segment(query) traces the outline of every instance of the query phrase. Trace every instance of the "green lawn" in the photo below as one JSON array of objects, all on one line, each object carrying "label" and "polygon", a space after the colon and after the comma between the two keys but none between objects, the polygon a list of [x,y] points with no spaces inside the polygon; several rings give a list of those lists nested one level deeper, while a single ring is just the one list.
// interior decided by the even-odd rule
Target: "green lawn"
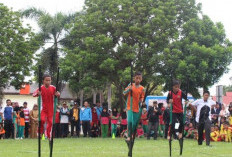
[{"label": "green lawn", "polygon": [[[54,139],[54,148],[53,157],[127,157],[128,149],[123,139],[114,139],[109,138],[105,139],[99,138],[95,139],[89,138],[67,138],[65,139]],[[183,157],[232,157],[232,143],[219,142],[217,143],[212,143],[213,147],[206,147],[205,144],[201,146],[198,146],[196,141],[190,140],[185,140],[184,144],[184,148]],[[0,157],[37,157],[37,140],[30,139],[18,140],[8,140],[0,140]],[[169,148],[168,141],[161,139],[157,141],[152,140],[148,141],[144,139],[136,139],[133,151],[133,157],[169,157]],[[49,152],[48,141],[42,141],[42,157],[49,157]],[[173,157],[179,156],[179,145],[178,141],[172,141],[173,151]]]}]

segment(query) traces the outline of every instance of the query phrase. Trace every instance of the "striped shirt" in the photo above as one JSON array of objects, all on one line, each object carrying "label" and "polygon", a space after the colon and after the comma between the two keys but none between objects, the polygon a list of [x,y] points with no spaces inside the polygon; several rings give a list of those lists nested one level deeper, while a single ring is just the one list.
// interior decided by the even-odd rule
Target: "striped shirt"
[{"label": "striped shirt", "polygon": [[24,115],[25,117],[24,118],[26,123],[29,122],[29,109],[28,108],[24,108],[23,111],[24,111]]}]

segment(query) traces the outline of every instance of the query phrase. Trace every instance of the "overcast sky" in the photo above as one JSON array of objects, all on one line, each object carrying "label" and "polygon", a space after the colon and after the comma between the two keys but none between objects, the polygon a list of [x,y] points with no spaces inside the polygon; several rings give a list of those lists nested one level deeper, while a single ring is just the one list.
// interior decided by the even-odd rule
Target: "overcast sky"
[{"label": "overcast sky", "polygon": [[[55,14],[56,12],[73,13],[73,12],[81,10],[84,4],[84,0],[0,0],[0,3],[2,3],[9,7],[13,7],[13,10],[18,10],[28,8],[33,6],[37,8],[43,9],[52,14]],[[231,5],[232,7],[232,0],[195,0],[198,2],[202,3],[202,7],[203,13],[207,15],[215,22],[222,22],[225,28],[227,37],[232,41],[232,22],[231,18],[232,12]],[[226,85],[231,84],[229,79],[232,75],[232,63],[229,67],[230,69],[229,73],[225,74],[221,77],[219,82],[217,84],[210,88],[212,95],[214,95],[216,90],[215,87],[217,85]],[[32,26],[36,26],[31,22],[30,22]]]}]

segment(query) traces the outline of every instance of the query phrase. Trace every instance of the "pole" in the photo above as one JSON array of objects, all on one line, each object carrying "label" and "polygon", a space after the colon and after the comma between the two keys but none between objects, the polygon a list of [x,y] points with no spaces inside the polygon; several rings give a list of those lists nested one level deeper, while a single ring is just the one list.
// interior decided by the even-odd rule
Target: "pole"
[{"label": "pole", "polygon": [[[170,157],[172,156],[172,113],[173,105],[171,102],[170,107],[170,114],[169,112],[170,116],[169,131],[168,130],[169,138],[169,151],[170,155],[169,153]],[[171,73],[171,78],[170,89],[170,93],[169,93],[172,100],[172,80],[173,82],[172,78],[172,74]]]},{"label": "pole", "polygon": [[[38,157],[41,157],[41,136],[40,132],[41,128],[41,95],[39,95],[38,98],[39,116],[38,114],[39,118],[38,121],[39,125],[38,132]],[[41,92],[42,77],[41,74],[41,65],[39,65],[38,73],[39,91]]]},{"label": "pole", "polygon": [[[183,146],[184,140],[183,136],[184,138],[184,130],[186,117],[187,107],[186,103],[185,102],[184,109],[183,124],[182,133],[182,137],[179,142],[180,144],[180,156],[182,156],[183,150]],[[189,78],[187,78],[187,83],[186,94],[188,100],[189,83]]]},{"label": "pole", "polygon": [[[54,102],[53,117],[52,129],[51,134],[51,140],[49,144],[50,144],[50,157],[52,157],[53,153],[53,143],[54,129],[55,118],[56,112],[56,108],[58,100],[57,96],[55,96]],[[59,68],[58,66],[57,74],[57,78],[56,82],[57,80],[56,85],[56,93],[58,90],[59,76]]]}]

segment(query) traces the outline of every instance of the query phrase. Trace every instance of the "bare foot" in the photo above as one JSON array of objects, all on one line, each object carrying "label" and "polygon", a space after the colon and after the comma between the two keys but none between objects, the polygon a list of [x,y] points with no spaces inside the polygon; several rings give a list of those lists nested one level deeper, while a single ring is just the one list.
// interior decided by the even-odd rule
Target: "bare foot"
[{"label": "bare foot", "polygon": [[178,133],[180,134],[178,135],[180,140],[182,137],[182,133]]},{"label": "bare foot", "polygon": [[126,141],[130,141],[130,137],[129,136],[126,140]]}]

